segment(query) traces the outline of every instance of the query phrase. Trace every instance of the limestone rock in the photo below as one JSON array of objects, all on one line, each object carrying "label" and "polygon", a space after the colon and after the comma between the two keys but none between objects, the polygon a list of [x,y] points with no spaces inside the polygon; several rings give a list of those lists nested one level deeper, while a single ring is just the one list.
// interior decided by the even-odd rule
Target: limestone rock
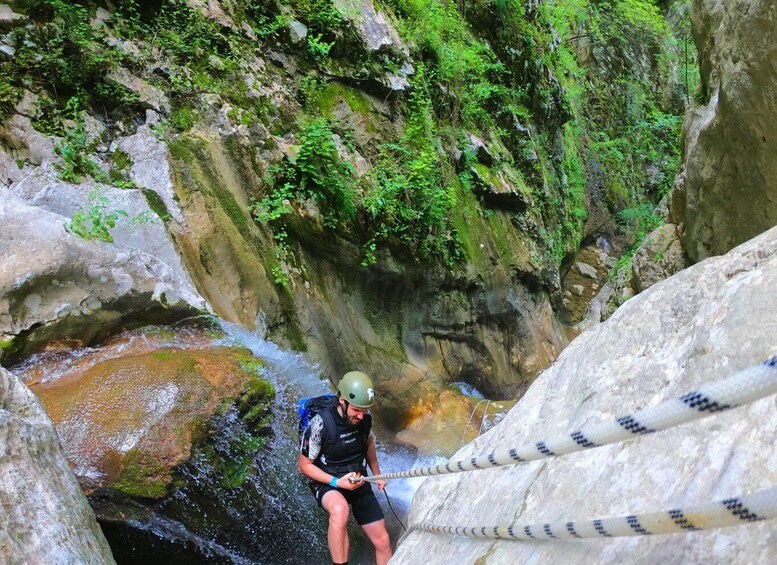
[{"label": "limestone rock", "polygon": [[214,21],[226,28],[235,29],[235,24],[231,17],[225,13],[218,0],[186,0],[186,3],[191,7],[199,10],[205,17]]},{"label": "limestone rock", "polygon": [[307,38],[308,32],[307,26],[297,20],[292,19],[289,24],[289,29],[290,39],[292,43],[297,44],[303,42]]},{"label": "limestone rock", "polygon": [[[608,257],[604,240],[581,247],[576,256],[573,265],[566,273],[562,279],[562,287],[565,299],[563,305],[562,315],[568,324],[575,326],[590,316],[592,309],[597,307],[592,305],[600,288],[600,281],[606,281],[608,269],[606,262]],[[597,317],[596,322],[600,321]]]},{"label": "limestone rock", "polygon": [[641,292],[658,282],[678,272],[687,266],[679,237],[679,233],[676,224],[665,224],[647,236],[632,258],[633,282],[636,291]]},{"label": "limestone rock", "polygon": [[21,179],[21,174],[18,166],[11,156],[3,151],[0,151],[0,188],[6,188],[13,183]]},{"label": "limestone rock", "polygon": [[777,99],[772,94],[777,86],[774,62],[777,57],[777,36],[774,32],[774,3],[770,0],[747,2],[747,9],[734,9],[727,3],[716,0],[697,0],[692,3],[692,28],[698,49],[702,84],[708,96],[705,104],[694,104],[686,116],[684,127],[684,162],[677,182],[683,186],[684,198],[672,202],[672,222],[685,224],[683,247],[692,262],[725,252],[777,223],[777,141],[773,126],[777,110]]},{"label": "limestone rock", "polygon": [[0,125],[0,138],[4,140],[14,152],[14,158],[28,161],[36,165],[53,162],[58,159],[54,151],[54,142],[48,137],[35,130],[29,118],[15,113],[4,123]]},{"label": "limestone rock", "polygon": [[3,268],[0,272],[0,339],[23,339],[24,352],[28,353],[54,340],[64,343],[87,343],[117,325],[148,316],[158,316],[160,320],[182,317],[201,312],[207,305],[187,281],[176,275],[172,268],[155,257],[133,248],[117,248],[113,244],[83,240],[67,232],[63,227],[64,217],[27,204],[8,191],[0,191],[0,223],[3,227],[3,236],[0,240],[0,254],[3,258]]},{"label": "limestone rock", "polygon": [[385,13],[376,10],[372,0],[335,0],[334,5],[344,18],[352,23],[361,37],[366,49],[371,52],[388,51],[400,55],[409,56],[409,50],[402,40],[394,27],[387,19]]},{"label": "limestone rock", "polygon": [[0,4],[0,31],[7,31],[15,27],[23,24],[27,19],[24,15],[16,13],[8,4]]},{"label": "limestone rock", "polygon": [[169,116],[171,110],[169,100],[163,91],[149,84],[143,80],[133,75],[127,69],[119,68],[109,72],[107,76],[107,80],[122,86],[138,95],[141,106]]},{"label": "limestone rock", "polygon": [[10,565],[23,565],[31,563],[49,563],[54,564],[77,563],[98,565],[115,563],[110,550],[95,517],[62,452],[53,426],[34,395],[12,374],[0,367],[0,505],[3,509],[0,521],[0,562]]},{"label": "limestone rock", "polygon": [[[544,439],[677,397],[707,382],[723,378],[777,354],[777,318],[773,315],[774,289],[777,284],[777,227],[720,257],[708,259],[646,290],[627,302],[606,322],[584,332],[565,349],[550,369],[544,371],[500,424],[457,453],[454,459],[485,455],[493,450]],[[777,483],[777,456],[773,448],[777,429],[777,397],[773,397],[667,431],[640,437],[633,441],[526,464],[427,479],[415,495],[407,529],[420,522],[478,527],[587,519],[677,508],[752,492]],[[392,563],[474,563],[487,558],[489,565],[524,563],[717,563],[737,560],[756,564],[777,561],[777,529],[772,521],[732,528],[675,535],[534,543],[480,540],[411,531],[400,544]]]},{"label": "limestone rock", "polygon": [[151,190],[157,194],[164,204],[172,219],[182,226],[186,226],[186,220],[175,198],[172,180],[172,174],[169,163],[167,146],[155,136],[148,124],[138,127],[136,133],[126,138],[119,143],[119,148],[127,154],[133,162],[130,172],[132,178],[139,186]]},{"label": "limestone rock", "polygon": [[[80,211],[87,211],[91,209],[90,197],[95,194],[107,200],[106,211],[123,210],[127,213],[127,217],[119,220],[111,233],[115,248],[128,247],[149,253],[164,263],[182,280],[188,280],[188,275],[182,266],[180,257],[172,241],[168,235],[163,221],[150,209],[146,198],[139,189],[121,189],[109,186],[98,185],[91,181],[75,185],[60,181],[55,172],[49,167],[40,167],[33,170],[25,177],[10,187],[12,192],[30,204],[69,218]],[[149,152],[143,156],[147,159],[153,159],[153,153]],[[156,174],[164,173],[164,168],[160,167]]]}]

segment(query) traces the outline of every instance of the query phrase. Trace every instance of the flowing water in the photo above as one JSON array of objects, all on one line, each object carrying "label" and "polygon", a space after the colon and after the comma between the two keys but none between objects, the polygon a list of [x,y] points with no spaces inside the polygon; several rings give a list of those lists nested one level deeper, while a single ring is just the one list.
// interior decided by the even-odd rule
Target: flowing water
[{"label": "flowing water", "polygon": [[[331,392],[330,384],[320,378],[316,367],[307,363],[301,355],[288,352],[244,329],[219,321],[220,332],[205,331],[196,324],[133,332],[100,347],[33,357],[15,370],[27,383],[45,382],[61,378],[107,359],[168,348],[204,348],[221,345],[246,348],[267,363],[259,371],[276,389],[272,435],[268,446],[250,462],[249,471],[239,485],[225,483],[225,465],[240,459],[241,438],[247,437],[246,425],[233,409],[212,422],[213,435],[207,439],[207,449],[196,449],[188,462],[180,468],[175,490],[162,501],[132,502],[134,506],[128,519],[106,518],[103,510],[100,523],[119,563],[168,564],[171,560],[188,563],[295,563],[328,561],[325,513],[317,507],[304,481],[296,469],[297,454],[296,403],[299,398]],[[378,494],[392,539],[398,540],[414,492],[424,478],[392,481],[387,490],[393,512],[383,494]],[[421,457],[406,447],[378,440],[377,447],[383,473],[435,463],[431,457]],[[351,529],[351,563],[372,563],[372,550],[353,523]],[[99,493],[89,498],[95,507],[102,510],[114,502],[103,500]],[[75,463],[75,471],[80,479],[87,478],[95,469],[81,468]],[[113,514],[126,515],[126,507]]]}]

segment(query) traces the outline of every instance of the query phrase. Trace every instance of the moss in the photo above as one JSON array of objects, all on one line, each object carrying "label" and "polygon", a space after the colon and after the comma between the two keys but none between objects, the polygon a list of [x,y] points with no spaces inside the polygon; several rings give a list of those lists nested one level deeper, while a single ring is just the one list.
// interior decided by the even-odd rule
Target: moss
[{"label": "moss", "polygon": [[169,351],[156,351],[152,353],[152,357],[156,360],[161,361],[167,361],[173,359],[173,353]]},{"label": "moss", "polygon": [[128,154],[120,149],[117,149],[111,154],[111,158],[114,171],[115,170],[122,173],[128,170],[132,164]]},{"label": "moss", "polygon": [[285,286],[281,284],[276,284],[280,304],[285,320],[284,329],[285,337],[294,351],[304,352],[308,350],[304,334],[300,328],[296,313],[293,297],[290,290]]},{"label": "moss", "polygon": [[158,194],[154,190],[143,188],[142,191],[147,203],[153,212],[167,225],[170,221],[170,215],[166,205]]},{"label": "moss", "polygon": [[24,338],[19,335],[4,338],[0,338],[0,360],[4,359],[11,360],[18,359],[24,350],[25,342]]},{"label": "moss", "polygon": [[174,105],[171,112],[170,123],[174,129],[180,132],[185,132],[192,128],[195,122],[195,113],[191,106],[187,105]]},{"label": "moss", "polygon": [[167,145],[171,155],[175,159],[185,163],[191,163],[194,158],[194,152],[199,148],[204,146],[204,142],[187,136],[182,136],[174,140],[168,141]]},{"label": "moss", "polygon": [[[371,113],[372,108],[368,100],[361,93],[356,90],[335,82],[331,82],[315,95],[315,102],[321,114],[330,119],[333,117],[333,111],[335,107],[340,101],[344,101],[352,111],[366,118]],[[375,131],[374,126],[368,122],[367,129],[371,134]]]},{"label": "moss", "polygon": [[126,459],[118,480],[113,484],[113,489],[129,496],[156,499],[164,497],[167,493],[167,489],[171,478],[165,474],[165,470],[162,464],[145,461],[139,450],[133,449],[127,454]]}]

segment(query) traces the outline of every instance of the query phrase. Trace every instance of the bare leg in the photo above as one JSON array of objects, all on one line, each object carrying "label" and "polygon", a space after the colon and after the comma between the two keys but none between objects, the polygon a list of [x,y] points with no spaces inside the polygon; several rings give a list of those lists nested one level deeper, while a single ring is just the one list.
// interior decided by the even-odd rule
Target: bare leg
[{"label": "bare leg", "polygon": [[343,495],[336,491],[329,491],[324,496],[322,500],[322,505],[329,515],[328,538],[328,544],[333,563],[344,563],[348,561],[349,547],[349,541],[347,529],[347,524],[350,512],[350,508]]},{"label": "bare leg", "polygon": [[363,530],[374,546],[376,554],[376,565],[383,565],[387,564],[392,555],[390,540],[385,524],[385,520],[380,520],[362,526]]}]

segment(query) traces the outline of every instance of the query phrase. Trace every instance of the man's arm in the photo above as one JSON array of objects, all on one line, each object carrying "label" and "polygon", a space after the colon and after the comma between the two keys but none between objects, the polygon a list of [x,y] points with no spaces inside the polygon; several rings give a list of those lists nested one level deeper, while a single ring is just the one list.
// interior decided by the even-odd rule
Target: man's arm
[{"label": "man's arm", "polygon": [[[298,458],[298,469],[302,474],[311,479],[320,483],[329,484],[334,476],[316,466],[313,461],[304,455],[300,454]],[[348,479],[356,475],[352,472],[342,477],[338,478],[336,484],[338,489],[353,490],[360,487],[363,483],[362,481],[352,482]]]},{"label": "man's arm", "polygon": [[[368,465],[373,475],[377,475],[381,474],[374,438],[374,437],[371,433],[368,439],[367,448],[365,456]],[[386,487],[386,481],[382,480],[375,483],[381,491]]]}]

